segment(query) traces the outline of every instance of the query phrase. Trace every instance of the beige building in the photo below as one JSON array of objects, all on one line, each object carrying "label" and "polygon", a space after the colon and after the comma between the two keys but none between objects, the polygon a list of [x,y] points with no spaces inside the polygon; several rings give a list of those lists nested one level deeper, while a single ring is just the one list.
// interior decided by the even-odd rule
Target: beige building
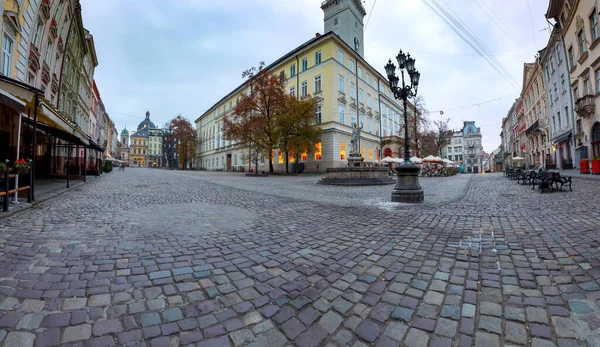
[{"label": "beige building", "polygon": [[[366,161],[378,159],[382,154],[380,146],[382,138],[397,135],[403,118],[400,105],[393,97],[386,78],[363,59],[362,19],[367,14],[360,1],[355,0],[323,1],[325,34],[316,36],[266,67],[270,71],[285,78],[285,88],[290,94],[302,97],[310,94],[319,100],[316,118],[323,130],[321,142],[316,145],[313,151],[301,153],[298,160],[305,165],[305,171],[323,172],[328,168],[347,166],[347,156],[350,150],[352,124],[359,122],[364,125],[361,134],[361,152]],[[195,162],[196,167],[209,170],[244,171],[248,169],[248,149],[238,147],[234,142],[223,139],[223,116],[232,112],[240,96],[248,92],[249,84],[243,83],[211,107],[195,121],[200,141],[198,158]],[[274,170],[285,171],[283,152],[274,149]],[[268,158],[263,158],[259,163],[259,170],[268,171]],[[386,62],[376,62],[383,66]],[[390,56],[397,52],[390,51]]]},{"label": "beige building", "polygon": [[564,41],[567,54],[566,58],[569,70],[569,78],[575,113],[575,143],[576,161],[582,158],[592,158],[600,155],[600,118],[598,111],[600,88],[600,32],[598,11],[600,7],[597,1],[550,0],[546,18],[554,19]]},{"label": "beige building", "polygon": [[548,114],[546,100],[546,92],[543,77],[543,70],[538,58],[534,63],[525,63],[523,71],[523,81],[521,95],[524,107],[524,114],[526,130],[526,155],[525,162],[527,167],[534,167],[538,168],[545,165],[546,159],[550,154],[550,148],[548,126]]}]

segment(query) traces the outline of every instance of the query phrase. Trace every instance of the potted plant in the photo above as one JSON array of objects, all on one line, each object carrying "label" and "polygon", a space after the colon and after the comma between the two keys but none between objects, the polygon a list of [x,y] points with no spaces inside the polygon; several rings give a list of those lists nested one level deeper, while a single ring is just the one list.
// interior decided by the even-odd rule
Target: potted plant
[{"label": "potted plant", "polygon": [[0,162],[0,173],[1,177],[4,177],[4,172],[8,170],[8,165],[2,162]]},{"label": "potted plant", "polygon": [[591,161],[592,163],[592,174],[600,174],[600,156],[595,156],[593,160]]},{"label": "potted plant", "polygon": [[589,169],[589,165],[588,160],[587,158],[582,158],[580,161],[580,173],[583,174],[588,174],[590,173]]},{"label": "potted plant", "polygon": [[26,159],[19,159],[14,162],[13,166],[13,170],[15,174],[28,174],[30,169],[29,163],[24,160]]}]

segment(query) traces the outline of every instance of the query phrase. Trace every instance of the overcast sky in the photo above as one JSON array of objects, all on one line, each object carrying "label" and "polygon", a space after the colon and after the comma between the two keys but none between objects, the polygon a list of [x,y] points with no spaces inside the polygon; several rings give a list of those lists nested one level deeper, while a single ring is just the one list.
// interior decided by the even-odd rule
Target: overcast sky
[{"label": "overcast sky", "polygon": [[[180,113],[192,121],[242,82],[241,72],[263,60],[268,64],[323,31],[323,14],[320,8],[321,0],[101,0],[81,0],[84,25],[94,36],[99,63],[95,73],[95,78],[106,109],[120,131],[124,126],[134,130],[149,109],[153,123],[162,125]],[[536,53],[546,45],[550,33],[544,17],[548,0],[451,0],[437,0],[462,21],[489,50],[511,77],[505,78],[484,60],[426,5],[433,0],[364,0],[363,5],[367,11],[364,43],[366,60],[384,75],[383,65],[401,49],[411,53],[421,74],[419,94],[424,96],[432,120],[451,118],[451,126],[456,129],[462,128],[462,121],[473,120],[482,128],[484,150],[489,153],[500,145],[501,120],[521,91],[523,62],[533,62]]]}]

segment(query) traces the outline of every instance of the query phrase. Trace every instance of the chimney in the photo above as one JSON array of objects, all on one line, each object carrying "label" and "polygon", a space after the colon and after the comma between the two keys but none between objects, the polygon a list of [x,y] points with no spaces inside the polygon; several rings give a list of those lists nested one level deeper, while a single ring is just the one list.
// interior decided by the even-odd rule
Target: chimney
[{"label": "chimney", "polygon": [[317,32],[315,35],[315,37],[320,37],[321,35],[321,34]]}]

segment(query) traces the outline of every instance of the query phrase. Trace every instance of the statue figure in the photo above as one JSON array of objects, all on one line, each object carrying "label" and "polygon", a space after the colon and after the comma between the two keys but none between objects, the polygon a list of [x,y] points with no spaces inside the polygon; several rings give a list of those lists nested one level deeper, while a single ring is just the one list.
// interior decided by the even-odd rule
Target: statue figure
[{"label": "statue figure", "polygon": [[360,155],[360,133],[363,128],[363,124],[361,122],[361,126],[359,128],[357,123],[354,123],[353,126],[352,136],[351,140],[352,148],[352,153],[358,155]]}]

